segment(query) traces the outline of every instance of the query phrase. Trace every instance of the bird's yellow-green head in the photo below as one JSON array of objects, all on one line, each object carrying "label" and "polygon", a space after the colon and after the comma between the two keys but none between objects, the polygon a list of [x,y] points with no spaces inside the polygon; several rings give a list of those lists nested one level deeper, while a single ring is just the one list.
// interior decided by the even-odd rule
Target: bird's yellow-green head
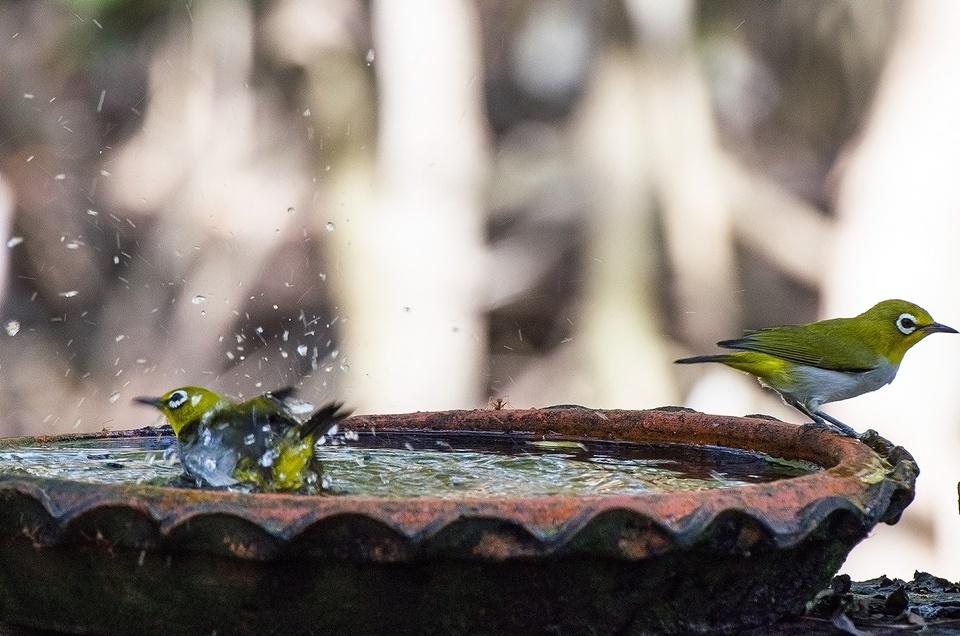
[{"label": "bird's yellow-green head", "polygon": [[184,427],[190,423],[198,420],[206,413],[226,402],[226,398],[206,388],[193,386],[184,386],[170,391],[159,397],[135,397],[134,401],[154,406],[162,412],[170,424],[175,435],[179,436]]},{"label": "bird's yellow-green head", "polygon": [[861,338],[872,346],[876,352],[884,356],[894,364],[899,364],[908,350],[928,335],[939,332],[950,333],[958,333],[956,329],[936,322],[928,312],[914,303],[898,299],[888,299],[880,302],[858,316],[851,321]]}]

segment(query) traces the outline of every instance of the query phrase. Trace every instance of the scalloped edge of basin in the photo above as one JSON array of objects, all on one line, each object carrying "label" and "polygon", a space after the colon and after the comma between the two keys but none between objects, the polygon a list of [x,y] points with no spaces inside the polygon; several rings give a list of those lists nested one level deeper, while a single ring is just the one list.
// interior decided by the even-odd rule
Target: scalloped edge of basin
[{"label": "scalloped edge of basin", "polygon": [[[217,629],[220,633],[319,633],[344,629],[360,632],[530,632],[560,626],[564,631],[599,630],[712,631],[761,624],[797,610],[836,573],[850,549],[880,521],[894,523],[912,498],[917,467],[908,453],[870,432],[860,442],[815,426],[799,426],[768,419],[715,416],[674,408],[643,411],[601,410],[574,407],[521,410],[484,410],[353,416],[341,428],[360,431],[468,431],[525,435],[535,439],[593,439],[719,445],[815,462],[826,470],[800,477],[733,488],[631,495],[514,497],[451,499],[229,493],[138,485],[106,485],[7,475],[0,478],[0,620],[50,629],[120,633]],[[63,439],[157,434],[156,428],[98,434],[0,440],[1,447]]]}]

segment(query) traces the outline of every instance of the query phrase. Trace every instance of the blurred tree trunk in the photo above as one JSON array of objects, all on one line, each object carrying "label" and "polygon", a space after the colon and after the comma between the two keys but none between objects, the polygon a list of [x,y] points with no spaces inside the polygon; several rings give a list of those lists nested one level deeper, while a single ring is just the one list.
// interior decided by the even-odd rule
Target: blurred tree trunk
[{"label": "blurred tree trunk", "polygon": [[308,137],[311,141],[314,194],[308,209],[312,220],[311,235],[322,238],[323,270],[309,273],[317,286],[309,293],[330,297],[337,322],[321,332],[328,338],[335,337],[340,348],[334,368],[343,373],[315,373],[303,379],[304,395],[334,395],[356,408],[367,410],[371,401],[362,392],[370,387],[363,368],[363,358],[354,354],[357,342],[362,343],[367,336],[355,327],[366,323],[359,317],[364,305],[356,300],[366,294],[366,286],[356,275],[371,268],[366,242],[376,197],[376,90],[371,66],[375,63],[375,55],[358,36],[356,26],[367,24],[366,8],[359,3],[318,3],[307,1],[280,4],[272,18],[272,39],[280,57],[304,68],[309,117]]},{"label": "blurred tree trunk", "polygon": [[405,410],[428,404],[435,408],[466,407],[479,403],[486,337],[480,309],[484,236],[483,189],[486,146],[482,108],[482,85],[478,21],[474,4],[465,0],[417,0],[409,2],[375,2],[372,7],[374,65],[378,82],[379,111],[378,178],[377,200],[370,214],[353,217],[350,263],[344,265],[343,298],[349,320],[343,327],[350,358],[354,398],[362,408],[372,410]]},{"label": "blurred tree trunk", "polygon": [[[597,406],[639,408],[673,403],[676,398],[669,367],[669,357],[660,334],[664,311],[657,299],[658,275],[656,225],[652,203],[653,159],[648,153],[650,132],[644,118],[645,82],[632,51],[614,49],[600,60],[580,117],[578,133],[591,190],[587,251],[584,264],[586,279],[581,315],[582,338],[576,343],[583,361],[572,373],[586,375],[579,384],[591,388],[580,397],[567,398]],[[559,380],[565,386],[572,380]],[[576,396],[576,384],[570,388]]]},{"label": "blurred tree trunk", "polygon": [[[945,324],[960,323],[960,296],[956,293],[960,262],[960,181],[956,178],[960,157],[960,136],[955,132],[960,105],[960,38],[960,4],[949,0],[921,0],[904,4],[898,41],[885,71],[863,139],[852,150],[845,165],[838,200],[839,228],[832,273],[825,290],[825,315],[853,315],[883,298],[900,297],[919,303]],[[856,578],[879,575],[908,576],[915,569],[928,570],[953,580],[960,578],[960,553],[955,549],[960,530],[955,486],[960,476],[957,460],[960,455],[960,342],[955,336],[935,336],[908,354],[894,385],[833,409],[837,416],[859,429],[874,428],[915,455],[921,468],[917,499],[896,527],[880,529],[875,536],[854,551],[846,567]],[[923,560],[905,543],[934,544]],[[909,555],[909,562],[896,562],[897,555]]]},{"label": "blurred tree trunk", "polygon": [[675,298],[681,322],[678,329],[693,346],[706,346],[736,328],[738,303],[734,291],[733,229],[722,181],[723,173],[707,91],[692,48],[693,2],[665,3],[637,1],[627,2],[639,44],[631,53],[615,51],[603,58],[580,115],[578,133],[589,181],[593,185],[581,330],[578,348],[581,364],[559,364],[575,373],[559,383],[569,388],[567,399],[603,406],[646,407],[675,402],[677,395],[669,365],[669,355],[660,336],[668,313],[658,299],[659,276],[656,204],[660,209],[668,262],[675,282]]},{"label": "blurred tree trunk", "polygon": [[709,347],[719,338],[737,332],[739,303],[735,294],[733,232],[709,93],[693,47],[694,3],[690,0],[677,0],[665,3],[658,0],[628,0],[626,5],[638,39],[641,68],[647,89],[643,99],[651,156],[649,163],[655,182],[653,188],[661,206],[668,260],[672,272],[680,330],[685,340],[697,349]]}]

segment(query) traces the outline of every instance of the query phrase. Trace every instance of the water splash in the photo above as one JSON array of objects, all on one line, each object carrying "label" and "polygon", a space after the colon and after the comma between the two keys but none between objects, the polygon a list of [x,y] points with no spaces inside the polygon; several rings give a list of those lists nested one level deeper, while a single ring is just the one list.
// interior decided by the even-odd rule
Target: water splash
[{"label": "water splash", "polygon": [[21,328],[21,324],[18,320],[12,319],[4,322],[4,329],[8,336],[16,336],[20,332]]}]

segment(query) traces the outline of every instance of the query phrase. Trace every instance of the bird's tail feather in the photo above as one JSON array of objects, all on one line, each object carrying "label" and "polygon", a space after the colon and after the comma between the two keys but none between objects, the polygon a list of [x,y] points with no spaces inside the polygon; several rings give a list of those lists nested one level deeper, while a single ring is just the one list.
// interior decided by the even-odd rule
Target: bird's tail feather
[{"label": "bird's tail feather", "polygon": [[715,354],[713,355],[705,355],[689,357],[675,360],[674,362],[680,364],[690,364],[710,362],[727,363],[731,361],[731,354]]},{"label": "bird's tail feather", "polygon": [[327,404],[316,411],[303,425],[300,433],[301,439],[305,439],[312,434],[318,437],[325,434],[342,420],[350,415],[352,411],[343,409],[343,403],[335,401]]}]

